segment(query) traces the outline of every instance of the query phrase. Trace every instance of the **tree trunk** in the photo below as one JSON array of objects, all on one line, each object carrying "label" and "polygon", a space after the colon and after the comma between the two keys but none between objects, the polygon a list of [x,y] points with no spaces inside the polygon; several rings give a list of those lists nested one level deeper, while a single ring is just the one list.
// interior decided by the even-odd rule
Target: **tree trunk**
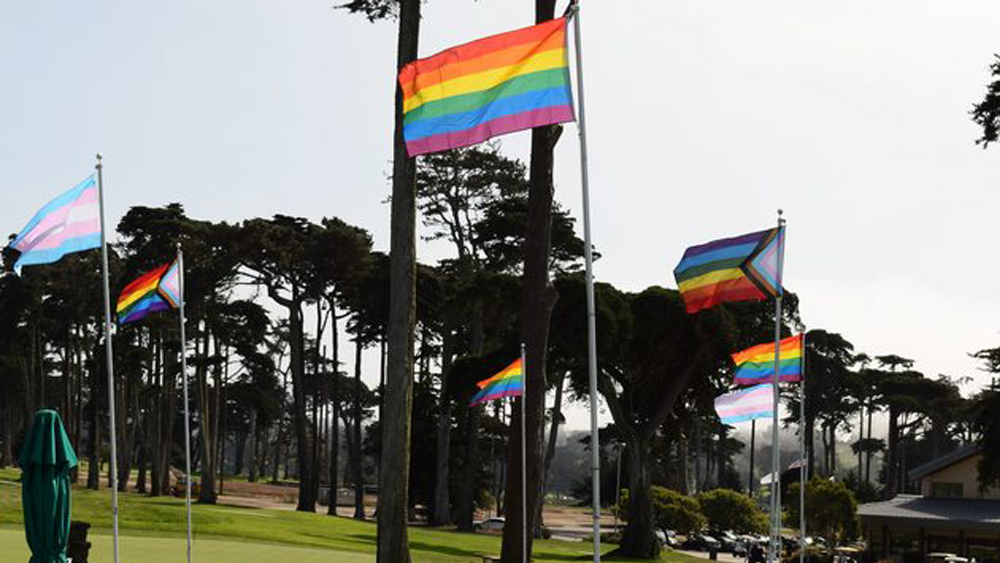
[{"label": "tree trunk", "polygon": [[315,489],[310,482],[312,464],[306,407],[304,345],[303,321],[301,303],[298,292],[293,289],[293,297],[289,304],[290,330],[290,355],[293,395],[293,419],[297,457],[297,472],[299,480],[299,494],[297,511],[315,512]]},{"label": "tree trunk", "polygon": [[340,427],[339,356],[339,334],[336,301],[330,295],[331,323],[332,368],[331,389],[332,412],[330,434],[329,485],[328,515],[337,516],[337,497],[339,473]]},{"label": "tree trunk", "polygon": [[87,488],[94,490],[99,490],[100,473],[101,420],[100,414],[102,410],[101,406],[102,376],[106,376],[106,369],[100,359],[105,357],[103,344],[99,344],[96,352],[92,355],[93,361],[93,368],[91,373],[90,396],[89,406],[90,410],[90,431]]},{"label": "tree trunk", "polygon": [[479,465],[478,445],[479,439],[479,431],[482,406],[470,406],[465,409],[466,419],[465,450],[461,489],[461,497],[458,503],[458,518],[456,524],[459,531],[472,532],[473,528],[475,512],[476,487]]},{"label": "tree trunk", "polygon": [[889,413],[888,438],[886,461],[884,469],[886,479],[885,496],[888,500],[892,498],[898,493],[898,485],[897,474],[899,438],[898,416],[898,410],[893,406],[889,406]]},{"label": "tree trunk", "polygon": [[[810,477],[816,475],[815,468],[815,450],[814,446],[815,436],[815,417],[807,410],[805,418],[805,436],[807,457],[808,469],[807,473]],[[807,400],[806,405],[808,409],[810,403]]]},{"label": "tree trunk", "polygon": [[452,417],[452,403],[448,391],[448,383],[454,349],[454,333],[450,326],[446,326],[442,338],[440,407],[437,431],[435,484],[433,508],[430,524],[434,526],[446,526],[451,524],[450,489],[450,448]]},{"label": "tree trunk", "polygon": [[688,439],[686,434],[682,433],[678,441],[678,460],[680,476],[678,480],[681,486],[678,492],[687,495],[691,487],[690,482],[691,480],[689,458]]},{"label": "tree trunk", "polygon": [[126,391],[123,395],[126,407],[125,412],[126,416],[120,427],[128,429],[128,405],[131,405],[132,417],[132,424],[127,436],[123,436],[124,454],[119,468],[118,483],[119,492],[127,492],[131,476],[132,461],[137,451],[136,444],[140,426],[140,411],[138,397],[138,382],[128,378],[125,387]]},{"label": "tree trunk", "polygon": [[187,378],[188,374],[181,371],[180,354],[186,354],[186,350],[181,350],[178,342],[176,356],[173,348],[169,351],[165,351],[163,363],[164,371],[162,397],[163,403],[159,414],[161,418],[161,439],[157,443],[161,450],[160,461],[160,475],[159,494],[169,494],[171,485],[170,480],[170,472],[172,464],[174,423],[176,419],[177,395],[177,388],[178,378]]},{"label": "tree trunk", "polygon": [[355,508],[354,519],[365,520],[364,503],[363,462],[362,443],[362,390],[362,353],[364,348],[360,335],[355,339],[355,379],[353,441],[354,445],[354,453],[352,457],[353,477],[355,488]]},{"label": "tree trunk", "polygon": [[[870,449],[865,452],[865,483],[870,483],[871,464],[873,452]],[[867,437],[869,444],[872,436],[872,418],[873,410],[872,405],[869,404],[867,416]]]},{"label": "tree trunk", "polygon": [[[214,451],[215,444],[211,408],[211,396],[206,363],[209,356],[209,337],[208,333],[201,333],[196,342],[196,347],[200,344],[200,360],[197,364],[196,371],[196,379],[198,391],[199,426],[201,450],[201,470],[200,493],[198,499],[198,503],[214,504],[216,501]],[[215,352],[218,353],[217,341]]]},{"label": "tree trunk", "polygon": [[[546,491],[548,483],[553,459],[555,455],[558,438],[558,430],[563,421],[561,412],[564,386],[566,377],[564,373],[557,382],[555,388],[556,394],[551,416],[550,429],[548,437],[548,443],[544,460],[543,482],[542,491]],[[545,498],[543,494],[537,498],[535,505],[536,522],[535,529],[535,538],[541,538],[544,525],[543,511]]]},{"label": "tree trunk", "polygon": [[[552,126],[533,128],[529,174],[528,220],[524,244],[524,260],[521,338],[526,350],[525,397],[515,405],[514,416],[519,416],[522,402],[526,408],[524,446],[526,461],[527,482],[534,485],[527,489],[527,506],[533,507],[541,492],[543,464],[541,444],[544,422],[545,392],[547,387],[546,368],[550,317],[556,297],[549,278],[553,190],[553,150],[562,128]],[[515,432],[508,451],[510,472],[507,482],[507,515],[502,544],[502,558],[505,563],[527,563],[522,556],[522,537],[524,528],[534,530],[534,510],[527,512],[528,523],[523,522],[520,489],[522,485],[520,471],[513,471],[521,465],[522,436]],[[555,0],[535,0],[536,24],[553,19],[555,15]],[[530,561],[534,537],[528,537],[527,541],[527,556]]]},{"label": "tree trunk", "polygon": [[654,527],[650,477],[648,472],[647,463],[649,440],[626,435],[627,470],[629,478],[629,517],[621,539],[619,550],[624,555],[635,558],[658,560],[660,551],[660,546],[653,531]]},{"label": "tree trunk", "polygon": [[[407,527],[408,490],[410,458],[410,439],[413,381],[413,341],[416,311],[415,295],[416,267],[415,229],[416,219],[415,192],[415,159],[409,157],[403,136],[403,94],[397,82],[395,99],[393,177],[391,208],[390,299],[388,331],[388,357],[385,408],[394,415],[382,423],[382,448],[379,487],[380,491],[377,530],[377,563],[411,563]],[[397,57],[397,70],[416,59],[418,52],[421,0],[400,0]]]},{"label": "tree trunk", "polygon": [[725,444],[727,437],[727,429],[726,425],[720,425],[719,430],[716,467],[716,487],[722,487],[725,479],[726,455]]},{"label": "tree trunk", "polygon": [[[257,428],[257,420],[258,416],[256,407],[251,407],[250,422],[250,428],[248,434],[249,449],[247,462],[249,474],[248,477],[248,482],[253,483],[257,482],[258,471],[257,448],[259,438]],[[243,458],[241,454],[237,458],[242,465]]]},{"label": "tree trunk", "polygon": [[310,484],[313,490],[313,497],[318,499],[320,479],[321,453],[321,405],[325,404],[325,396],[326,386],[322,379],[321,372],[321,352],[320,343],[322,339],[323,326],[322,317],[322,298],[317,298],[316,303],[316,324],[315,347],[313,362],[313,374],[315,383],[313,387],[312,408],[312,457],[313,463],[311,467]]},{"label": "tree trunk", "polygon": [[13,449],[11,443],[13,439],[13,417],[11,416],[9,404],[6,397],[0,399],[0,408],[2,408],[0,416],[0,423],[3,424],[1,441],[2,439],[2,447],[0,447],[0,467],[7,467],[13,465]]}]

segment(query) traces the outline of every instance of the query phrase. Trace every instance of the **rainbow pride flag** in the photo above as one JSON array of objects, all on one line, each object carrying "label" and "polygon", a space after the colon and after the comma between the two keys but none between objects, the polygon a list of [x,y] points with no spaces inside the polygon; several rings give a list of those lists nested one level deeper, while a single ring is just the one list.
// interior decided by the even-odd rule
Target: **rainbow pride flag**
[{"label": "rainbow pride flag", "polygon": [[101,230],[98,187],[93,174],[70,190],[57,197],[39,210],[9,246],[19,251],[20,255],[14,265],[14,270],[19,273],[23,266],[52,263],[58,261],[67,254],[101,247]]},{"label": "rainbow pride flag", "polygon": [[475,406],[485,402],[491,401],[499,398],[521,396],[524,388],[524,377],[522,360],[518,359],[497,374],[487,379],[477,383],[479,390],[470,402],[470,406]]},{"label": "rainbow pride flag", "polygon": [[[733,360],[736,364],[735,383],[741,385],[752,385],[773,380],[775,372],[775,346],[773,342],[757,345],[732,355]],[[801,380],[803,373],[803,336],[801,334],[780,340],[780,352],[778,372],[780,382],[792,382]]]},{"label": "rainbow pride flag", "polygon": [[404,100],[404,137],[410,157],[475,144],[500,135],[535,127],[574,120],[566,42],[566,19],[560,18],[530,27],[489,37],[451,48],[429,57],[409,63],[400,71],[399,80]]},{"label": "rainbow pride flag", "polygon": [[781,295],[784,243],[784,226],[737,237],[719,240],[688,248],[681,261],[674,270],[674,275],[688,312],[693,313],[726,302],[761,300]]},{"label": "rainbow pride flag", "polygon": [[119,296],[116,309],[119,319],[119,324],[123,325],[140,320],[152,313],[178,307],[180,299],[179,272],[178,264],[175,260],[172,264],[166,264],[144,274],[126,286]]},{"label": "rainbow pride flag", "polygon": [[715,409],[720,419],[723,424],[732,424],[757,419],[773,417],[773,384],[763,384],[752,387],[731,392],[717,397],[714,403]]}]

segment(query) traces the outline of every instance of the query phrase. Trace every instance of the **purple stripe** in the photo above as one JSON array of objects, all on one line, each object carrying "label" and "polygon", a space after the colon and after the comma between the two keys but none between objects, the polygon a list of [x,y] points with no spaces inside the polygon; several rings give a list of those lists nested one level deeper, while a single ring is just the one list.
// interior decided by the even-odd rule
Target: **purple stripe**
[{"label": "purple stripe", "polygon": [[750,243],[757,243],[771,231],[766,229],[765,231],[756,232],[736,237],[713,241],[700,245],[689,247],[684,254],[685,258],[731,246]]},{"label": "purple stripe", "polygon": [[[735,377],[733,382],[738,385],[754,385],[766,382],[773,382],[773,370],[771,374],[759,378]],[[802,379],[800,374],[792,374],[790,375],[780,375],[779,380],[781,382],[798,382]]]},{"label": "purple stripe", "polygon": [[153,298],[147,297],[136,303],[124,316],[120,316],[119,324],[126,324],[137,321],[145,317],[154,312],[169,310],[170,306],[157,295],[153,293]]},{"label": "purple stripe", "polygon": [[465,130],[439,134],[407,142],[407,150],[411,157],[424,154],[473,145],[494,137],[514,132],[541,126],[572,121],[574,120],[572,105],[565,104],[541,108],[497,118]]}]

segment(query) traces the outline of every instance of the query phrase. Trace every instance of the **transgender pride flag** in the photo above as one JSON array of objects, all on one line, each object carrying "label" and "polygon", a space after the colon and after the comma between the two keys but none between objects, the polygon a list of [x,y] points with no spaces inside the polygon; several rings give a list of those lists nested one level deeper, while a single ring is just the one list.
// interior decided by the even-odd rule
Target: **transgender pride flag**
[{"label": "transgender pride flag", "polygon": [[37,212],[31,220],[18,235],[10,246],[21,253],[14,265],[14,270],[19,273],[22,266],[53,263],[57,261],[67,254],[101,247],[101,229],[98,188],[95,177],[91,175],[75,187],[54,199]]},{"label": "transgender pride flag", "polygon": [[716,398],[715,403],[715,409],[723,424],[732,424],[760,418],[773,418],[773,384],[762,384],[725,394]]}]

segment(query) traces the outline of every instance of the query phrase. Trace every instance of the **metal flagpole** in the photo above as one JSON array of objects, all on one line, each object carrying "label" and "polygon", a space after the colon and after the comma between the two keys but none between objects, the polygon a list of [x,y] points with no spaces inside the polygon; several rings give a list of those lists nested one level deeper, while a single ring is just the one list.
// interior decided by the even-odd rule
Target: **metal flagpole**
[{"label": "metal flagpole", "polygon": [[527,387],[526,374],[527,374],[526,365],[525,345],[521,343],[521,366],[523,385],[521,400],[521,414],[520,418],[521,434],[521,472],[522,522],[523,527],[522,534],[522,563],[528,563],[528,534],[529,530],[527,516],[528,512],[527,503],[526,453],[526,428],[525,419]]},{"label": "metal flagpole", "polygon": [[600,462],[598,427],[596,317],[591,236],[588,157],[586,130],[583,63],[579,4],[577,0],[573,0],[569,14],[573,21],[574,26],[577,85],[578,130],[580,145],[580,150],[585,256],[586,294],[588,317],[589,395],[590,403],[591,433],[591,457],[593,512],[593,562],[599,563],[601,558],[600,543]]},{"label": "metal flagpole", "polygon": [[800,563],[805,563],[806,535],[805,496],[807,470],[805,440],[805,390],[806,372],[805,368],[806,364],[806,336],[805,329],[803,326],[802,341],[802,357],[801,362],[802,366],[800,384],[800,495],[799,502],[800,524]]},{"label": "metal flagpole", "polygon": [[[780,561],[781,495],[779,431],[779,373],[781,329],[782,299],[781,287],[775,301],[775,347],[773,389],[772,453],[771,505],[772,511],[771,549],[769,555],[769,561]],[[782,279],[783,261],[783,240],[779,238],[779,257],[777,281],[780,285]],[[779,208],[778,213],[778,229],[784,225],[784,220],[781,216],[783,212]]]},{"label": "metal flagpole", "polygon": [[114,563],[119,563],[118,493],[117,488],[117,450],[114,375],[113,345],[112,340],[112,318],[111,313],[108,257],[105,227],[106,223],[105,216],[102,155],[96,154],[96,166],[98,180],[99,207],[101,227],[102,270],[105,318],[105,343],[108,378],[107,377],[109,406],[110,444],[110,478],[113,526],[113,551]]},{"label": "metal flagpole", "polygon": [[748,481],[748,487],[749,497],[753,499],[754,483],[754,467],[755,445],[755,433],[756,419],[751,419],[751,426],[750,449],[750,457]]},{"label": "metal flagpole", "polygon": [[176,246],[177,250],[177,260],[179,287],[179,319],[182,383],[184,407],[184,419],[186,479],[185,496],[187,527],[187,563],[192,563],[192,540],[191,481],[190,424],[188,378],[186,355],[185,272],[182,245],[178,242]]}]

